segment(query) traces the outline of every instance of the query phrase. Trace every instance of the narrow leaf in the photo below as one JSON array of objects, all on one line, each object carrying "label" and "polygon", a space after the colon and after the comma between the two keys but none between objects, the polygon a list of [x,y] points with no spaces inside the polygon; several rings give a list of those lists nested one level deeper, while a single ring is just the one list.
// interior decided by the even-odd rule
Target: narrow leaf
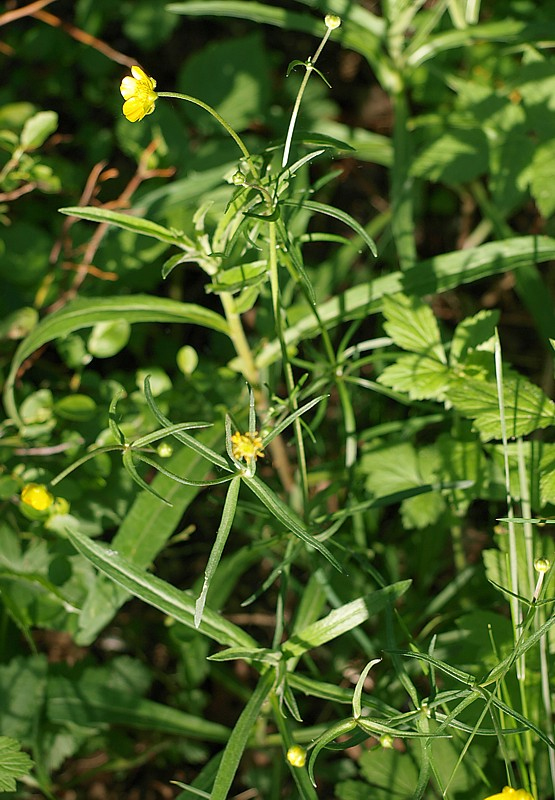
[{"label": "narrow leaf", "polygon": [[[150,605],[155,607],[179,622],[194,629],[194,599],[190,591],[181,591],[158,577],[136,567],[116,552],[101,545],[75,530],[68,530],[68,537],[78,551],[100,570],[121,586]],[[207,608],[199,628],[200,632],[221,644],[249,647],[258,647],[257,642],[238,627]]]},{"label": "narrow leaf", "polygon": [[208,591],[219,562],[232,525],[236,510],[239,491],[241,481],[241,477],[234,477],[231,481],[227,493],[221,520],[206,568],[201,592],[196,602],[195,606],[194,625],[198,628],[201,622]]}]

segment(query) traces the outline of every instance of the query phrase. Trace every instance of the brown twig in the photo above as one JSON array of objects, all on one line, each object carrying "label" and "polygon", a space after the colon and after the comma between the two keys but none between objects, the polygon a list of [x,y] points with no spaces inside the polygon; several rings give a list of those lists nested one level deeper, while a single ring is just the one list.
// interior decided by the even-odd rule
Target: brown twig
[{"label": "brown twig", "polygon": [[[109,223],[100,223],[86,246],[83,254],[78,264],[73,267],[75,274],[71,287],[46,310],[50,313],[59,309],[76,296],[85,278],[90,274],[110,280],[118,279],[114,273],[105,273],[92,266],[93,261],[100,244],[110,225]],[[158,140],[154,139],[142,154],[136,171],[120,195],[116,200],[97,204],[104,208],[125,209],[129,207],[132,196],[143,181],[156,177],[171,177],[175,172],[175,168],[163,169],[149,169],[147,165],[150,158],[158,146]],[[98,184],[102,181],[117,176],[117,171],[112,169],[105,169],[107,163],[99,162],[91,171],[78,205],[83,206],[92,204],[98,192]],[[67,233],[70,227],[77,221],[78,217],[68,217],[63,226],[61,235],[52,249],[50,256],[50,261],[53,265],[57,260],[67,238]],[[70,260],[67,258],[65,268]]]},{"label": "brown twig", "polygon": [[35,182],[30,182],[19,187],[15,189],[10,192],[0,193],[0,202],[8,202],[17,199],[22,196],[35,190],[38,184]]},{"label": "brown twig", "polygon": [[33,16],[46,6],[56,1],[57,0],[35,0],[37,1],[26,6],[6,12],[0,15],[0,26],[8,24],[16,20],[26,16]]},{"label": "brown twig", "polygon": [[48,12],[38,10],[31,15],[37,19],[53,27],[59,27],[67,33],[73,38],[82,43],[97,50],[114,62],[130,67],[135,65],[137,61],[116,50],[94,36]]}]

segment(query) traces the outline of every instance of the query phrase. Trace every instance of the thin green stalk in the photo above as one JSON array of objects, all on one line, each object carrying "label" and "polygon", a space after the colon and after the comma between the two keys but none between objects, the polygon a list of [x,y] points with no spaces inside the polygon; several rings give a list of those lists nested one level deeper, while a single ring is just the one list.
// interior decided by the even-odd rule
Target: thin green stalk
[{"label": "thin green stalk", "polygon": [[394,150],[394,158],[391,171],[392,217],[392,229],[400,265],[402,270],[409,268],[416,262],[416,253],[413,196],[413,179],[410,174],[410,168],[412,161],[412,148],[410,134],[408,128],[409,109],[407,96],[404,87],[400,86],[398,90],[392,96],[394,115],[393,144]]},{"label": "thin green stalk", "polygon": [[318,59],[330,35],[333,28],[328,26],[323,38],[314,55],[308,59],[305,65],[305,74],[299,88],[291,116],[284,147],[284,151],[282,161],[282,169],[287,166],[295,126],[303,96],[311,74]]},{"label": "thin green stalk", "polygon": [[[283,330],[283,324],[281,311],[277,255],[277,241],[276,224],[274,220],[269,220],[268,224],[269,230],[269,253],[270,283],[272,294],[272,304],[277,336],[280,344],[282,354],[284,373],[287,389],[293,410],[298,408],[292,371],[288,356]],[[301,486],[303,505],[303,514],[307,511],[308,499],[308,479],[306,463],[306,457],[300,419],[298,417],[294,422],[294,428],[297,451],[297,457]]]},{"label": "thin green stalk", "polygon": [[242,370],[243,375],[249,384],[256,390],[260,382],[259,372],[255,364],[253,354],[245,334],[241,319],[235,308],[235,302],[232,295],[225,292],[221,292],[220,297],[225,316],[229,326],[229,334],[237,354],[241,361]]},{"label": "thin green stalk", "polygon": [[174,92],[158,92],[158,97],[164,97],[184,100],[197,106],[208,112],[226,131],[231,136],[238,146],[249,165],[254,175],[255,171],[253,164],[251,155],[243,141],[231,126],[221,116],[215,109],[202,101],[192,96],[186,94]]}]

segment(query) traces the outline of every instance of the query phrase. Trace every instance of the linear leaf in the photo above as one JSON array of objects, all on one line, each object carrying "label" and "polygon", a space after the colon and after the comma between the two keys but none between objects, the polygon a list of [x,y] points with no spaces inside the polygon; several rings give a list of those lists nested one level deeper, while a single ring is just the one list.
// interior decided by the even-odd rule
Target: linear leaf
[{"label": "linear leaf", "polygon": [[198,628],[201,622],[203,614],[210,583],[213,578],[222,555],[225,544],[229,535],[235,514],[241,481],[240,477],[234,477],[229,485],[223,510],[221,520],[205,571],[202,588],[195,605],[194,625]]},{"label": "linear leaf", "polygon": [[290,201],[283,201],[283,205],[300,207],[335,218],[345,224],[358,234],[366,244],[374,256],[377,256],[377,249],[374,241],[358,221],[344,211],[333,206],[310,200],[303,200],[302,202]]},{"label": "linear leaf", "polygon": [[[400,292],[410,295],[422,296],[443,291],[506,271],[515,270],[532,262],[541,263],[555,258],[555,239],[544,236],[525,236],[496,242],[490,242],[475,248],[447,253],[419,263],[403,272],[398,271],[352,287],[341,294],[321,304],[318,309],[319,322],[310,314],[306,314],[296,323],[288,327],[284,335],[286,346],[294,346],[304,339],[319,335],[321,322],[328,328],[348,320],[365,317],[382,311],[383,297]],[[269,365],[281,358],[281,346],[279,340],[273,340],[263,347],[257,357],[256,364],[260,369]]]},{"label": "linear leaf", "polygon": [[174,300],[139,294],[139,295],[102,298],[78,298],[60,310],[44,318],[21,343],[15,353],[4,391],[4,402],[8,415],[19,425],[23,424],[18,412],[14,396],[14,385],[17,374],[23,362],[34,352],[45,344],[75,331],[92,326],[100,322],[124,319],[129,322],[187,323],[202,326],[221,333],[228,334],[228,325],[224,318],[215,312],[194,304],[183,303]]},{"label": "linear leaf", "polygon": [[231,730],[222,725],[205,720],[172,707],[104,686],[95,687],[90,685],[82,686],[78,682],[60,677],[54,677],[48,683],[47,706],[47,715],[50,721],[60,723],[69,723],[86,727],[105,723],[184,736],[191,738],[217,742],[227,742]]},{"label": "linear leaf", "polygon": [[289,640],[285,642],[282,648],[286,656],[298,656],[311,649],[334,639],[359,625],[404,594],[412,582],[408,580],[396,583],[344,605],[332,611],[325,617],[311,624],[294,634]]},{"label": "linear leaf", "polygon": [[[183,486],[158,473],[150,485],[172,505],[163,505],[148,493],[142,492],[138,495],[112,541],[111,547],[138,567],[147,568],[162,549],[178,525],[186,509],[201,490],[198,486]],[[131,595],[123,588],[100,574],[88,594],[79,619],[79,628],[76,638],[78,645],[89,645],[100,631],[113,617],[117,610]],[[169,463],[175,471],[199,479],[205,476],[209,468],[201,454],[193,452],[186,448],[181,448],[170,458]],[[223,445],[223,432],[213,428],[199,434],[204,447]]]},{"label": "linear leaf", "polygon": [[243,475],[242,479],[251,490],[260,500],[275,518],[279,521],[289,530],[308,545],[316,549],[340,572],[344,572],[343,568],[327,548],[314,535],[310,534],[301,519],[267,486],[255,476],[251,477]]},{"label": "linear leaf", "polygon": [[58,209],[60,213],[85,220],[100,223],[108,224],[140,234],[146,235],[167,243],[183,247],[184,242],[176,233],[152,221],[124,213],[117,212],[102,208],[77,206],[75,207],[67,207]]},{"label": "linear leaf", "polygon": [[211,800],[226,800],[244,750],[253,728],[260,714],[261,708],[272,688],[274,680],[274,670],[268,670],[260,679],[249,700],[233,729],[221,761],[211,794]]},{"label": "linear leaf", "polygon": [[[101,571],[132,594],[190,628],[195,628],[194,621],[195,600],[190,592],[179,590],[156,576],[138,568],[122,557],[115,551],[105,547],[75,530],[68,530],[68,537],[79,552]],[[238,627],[217,614],[207,609],[198,630],[205,635],[221,644],[251,647],[258,647],[257,642]]]}]

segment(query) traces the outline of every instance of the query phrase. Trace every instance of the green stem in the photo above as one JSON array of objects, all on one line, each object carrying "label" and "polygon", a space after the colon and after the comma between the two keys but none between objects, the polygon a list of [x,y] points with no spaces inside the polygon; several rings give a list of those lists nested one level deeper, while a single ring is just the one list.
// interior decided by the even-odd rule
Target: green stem
[{"label": "green stem", "polygon": [[195,97],[180,93],[172,92],[159,92],[157,96],[184,100],[193,104],[207,111],[226,131],[234,140],[243,154],[251,169],[255,173],[251,155],[243,141],[235,131],[220,115],[215,109]]},{"label": "green stem", "polygon": [[225,316],[229,326],[230,337],[234,346],[235,350],[241,361],[241,370],[243,375],[249,384],[256,390],[260,381],[259,376],[259,372],[255,364],[253,354],[245,334],[241,319],[235,308],[235,303],[232,295],[228,293],[222,292],[220,297]]},{"label": "green stem", "polygon": [[412,160],[412,149],[408,127],[408,119],[409,115],[408,102],[404,87],[400,87],[398,91],[393,94],[394,118],[393,143],[394,147],[394,158],[391,170],[392,214],[392,230],[395,241],[401,269],[405,270],[416,262],[416,250],[414,224],[413,193],[412,194],[413,180],[410,174],[410,168]]},{"label": "green stem", "polygon": [[[294,389],[294,380],[288,356],[283,330],[280,301],[277,254],[277,238],[275,221],[271,220],[267,223],[269,227],[269,253],[270,283],[272,294],[272,304],[277,336],[280,343],[286,386],[293,410],[297,410],[298,405]],[[308,479],[306,465],[306,458],[300,420],[298,417],[294,422],[295,439],[297,448],[298,466],[301,482],[303,505],[303,514],[307,512],[308,502]]]},{"label": "green stem", "polygon": [[282,168],[286,167],[288,161],[293,134],[301,103],[309,78],[313,70],[313,68],[321,53],[331,33],[331,29],[328,27],[320,44],[313,57],[310,57],[305,65],[305,74],[299,88],[293,109],[287,133],[282,161]]}]

